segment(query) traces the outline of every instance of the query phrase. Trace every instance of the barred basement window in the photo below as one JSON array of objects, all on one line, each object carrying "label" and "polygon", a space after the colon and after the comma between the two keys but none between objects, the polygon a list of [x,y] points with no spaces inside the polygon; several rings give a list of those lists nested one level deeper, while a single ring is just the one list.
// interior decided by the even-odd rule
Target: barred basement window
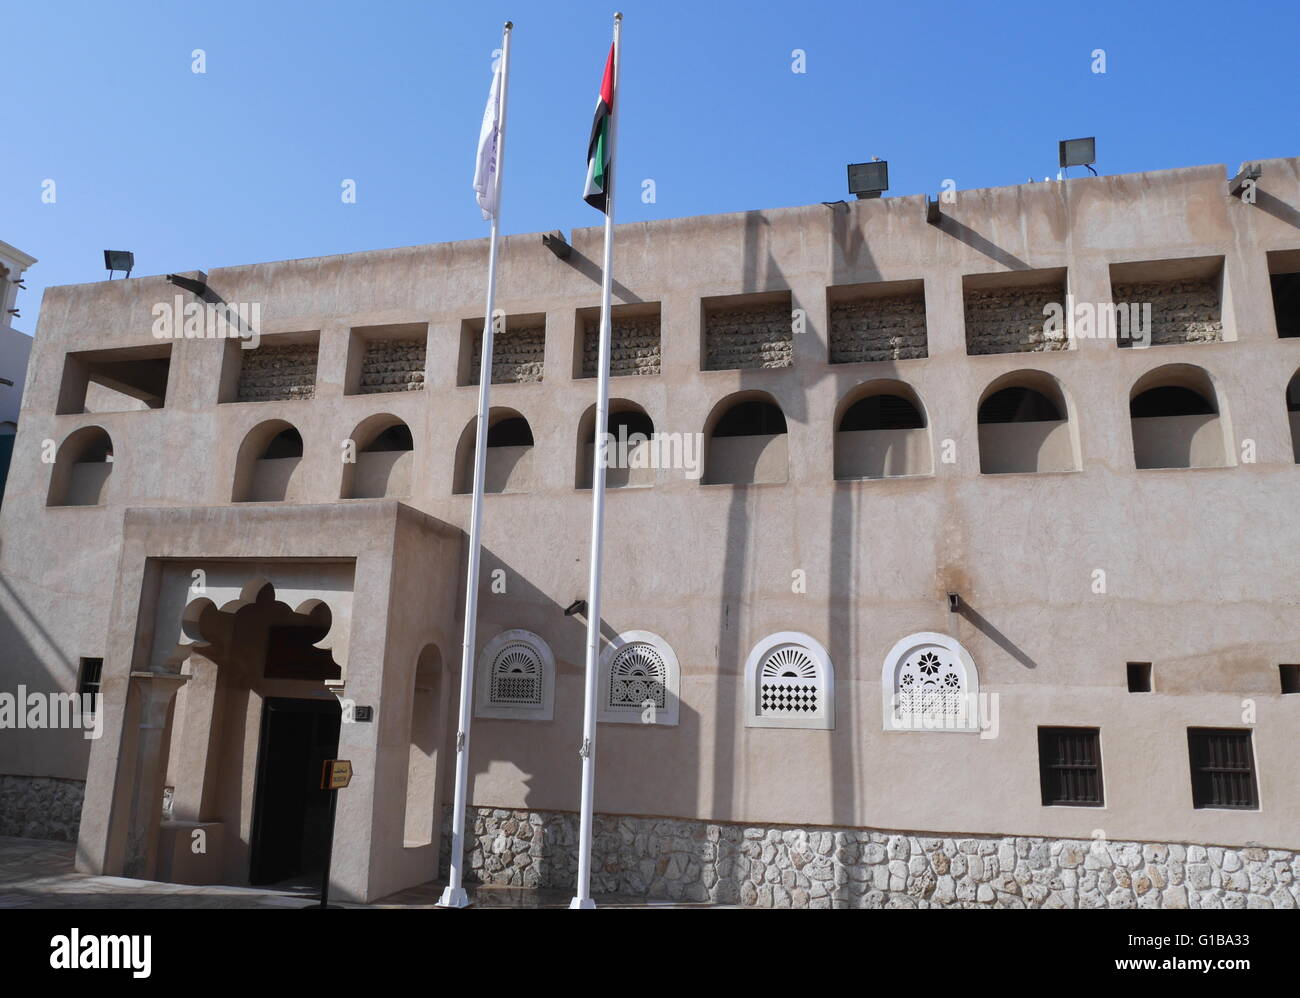
[{"label": "barred basement window", "polygon": [[779,632],[761,640],[751,652],[745,667],[747,706],[746,725],[752,727],[772,727],[834,729],[834,678],[832,664],[823,646],[808,635],[797,632]]},{"label": "barred basement window", "polygon": [[672,726],[678,724],[680,676],[678,660],[671,647],[662,638],[650,632],[637,630],[623,632],[605,648],[601,658],[599,720],[608,722],[641,723]]},{"label": "barred basement window", "polygon": [[1250,730],[1244,729],[1188,728],[1188,740],[1194,808],[1259,809]]},{"label": "barred basement window", "polygon": [[881,681],[885,730],[979,731],[978,675],[972,656],[954,639],[941,633],[921,632],[904,638],[896,643],[885,658]]},{"label": "barred basement window", "polygon": [[480,654],[477,674],[476,717],[552,720],[553,710],[555,664],[551,649],[541,637],[527,630],[517,629],[503,632],[487,643]]},{"label": "barred basement window", "polygon": [[1043,806],[1102,806],[1104,802],[1099,737],[1099,728],[1062,728],[1040,727],[1038,731],[1040,776]]}]

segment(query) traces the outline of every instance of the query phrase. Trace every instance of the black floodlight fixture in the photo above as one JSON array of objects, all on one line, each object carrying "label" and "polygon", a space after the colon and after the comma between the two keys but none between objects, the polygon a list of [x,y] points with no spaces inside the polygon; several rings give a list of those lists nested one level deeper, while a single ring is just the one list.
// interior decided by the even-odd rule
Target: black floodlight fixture
[{"label": "black floodlight fixture", "polygon": [[579,615],[586,616],[588,604],[586,600],[582,599],[577,599],[564,610],[564,616],[570,616]]},{"label": "black floodlight fixture", "polygon": [[11,380],[6,378],[0,377],[0,385],[3,385],[7,387],[14,387],[14,382]]},{"label": "black floodlight fixture", "polygon": [[950,591],[946,593],[950,613],[955,613],[959,612],[961,605],[961,599],[959,593]]},{"label": "black floodlight fixture", "polygon": [[927,194],[926,203],[926,220],[928,224],[937,226],[941,224],[942,215],[939,200],[931,200]]},{"label": "black floodlight fixture", "polygon": [[887,160],[874,160],[866,163],[849,164],[847,168],[849,193],[855,195],[858,199],[877,198],[885,191],[889,189]]},{"label": "black floodlight fixture", "polygon": [[105,267],[109,272],[111,281],[114,272],[125,272],[125,276],[129,278],[134,265],[134,255],[131,251],[103,250]]},{"label": "black floodlight fixture", "polygon": [[559,259],[564,260],[568,259],[573,248],[565,239],[561,231],[557,230],[553,233],[542,234],[542,241],[545,247],[549,250]]},{"label": "black floodlight fixture", "polygon": [[1231,196],[1240,198],[1248,185],[1258,181],[1262,175],[1262,169],[1258,163],[1243,163],[1238,173],[1229,183],[1228,193]]},{"label": "black floodlight fixture", "polygon": [[1085,166],[1095,177],[1098,173],[1092,168],[1096,160],[1095,137],[1087,137],[1060,141],[1059,146],[1059,165],[1063,169],[1073,166]]}]

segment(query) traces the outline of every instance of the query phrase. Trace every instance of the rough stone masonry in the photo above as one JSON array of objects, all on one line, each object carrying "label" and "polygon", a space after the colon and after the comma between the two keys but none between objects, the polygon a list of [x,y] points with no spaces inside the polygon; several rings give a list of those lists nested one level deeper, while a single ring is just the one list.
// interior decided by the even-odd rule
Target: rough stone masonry
[{"label": "rough stone masonry", "polygon": [[[1285,850],[1099,840],[1064,840],[1017,836],[947,836],[863,829],[750,826],[658,818],[597,816],[593,836],[592,893],[776,908],[1297,908],[1300,904],[1300,854]],[[571,813],[481,808],[467,809],[467,880],[500,885],[572,889],[577,873],[578,816]],[[443,824],[443,870],[450,851],[450,808]]]}]

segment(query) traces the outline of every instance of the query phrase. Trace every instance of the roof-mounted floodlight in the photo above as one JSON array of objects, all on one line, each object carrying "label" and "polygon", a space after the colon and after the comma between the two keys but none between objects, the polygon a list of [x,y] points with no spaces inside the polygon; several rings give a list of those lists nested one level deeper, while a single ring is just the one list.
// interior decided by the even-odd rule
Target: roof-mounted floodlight
[{"label": "roof-mounted floodlight", "polygon": [[572,247],[567,242],[561,232],[557,230],[553,233],[542,234],[542,242],[558,259],[565,260],[571,255]]},{"label": "roof-mounted floodlight", "polygon": [[1096,160],[1095,137],[1087,137],[1060,141],[1059,146],[1059,165],[1063,169],[1073,166],[1085,166],[1095,177],[1097,173],[1093,166]]},{"label": "roof-mounted floodlight", "polygon": [[129,278],[134,265],[134,257],[132,252],[127,251],[103,250],[105,267],[109,272],[111,281],[114,271],[125,272],[125,276]]},{"label": "roof-mounted floodlight", "polygon": [[1241,198],[1246,190],[1262,176],[1262,169],[1258,163],[1244,163],[1235,177],[1228,182],[1228,192],[1230,196]]},{"label": "roof-mounted floodlight", "polygon": [[871,162],[847,165],[849,192],[860,199],[877,198],[889,188],[887,161],[875,160]]}]

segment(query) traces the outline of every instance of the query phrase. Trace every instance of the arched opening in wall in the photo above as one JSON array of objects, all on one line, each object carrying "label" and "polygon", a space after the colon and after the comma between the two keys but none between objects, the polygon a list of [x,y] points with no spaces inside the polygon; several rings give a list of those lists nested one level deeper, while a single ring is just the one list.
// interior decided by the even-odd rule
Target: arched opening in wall
[{"label": "arched opening in wall", "polygon": [[875,381],[858,387],[843,398],[838,408],[834,446],[834,472],[836,480],[870,479],[930,474],[933,470],[932,452],[924,409],[917,395],[907,384],[895,381]]},{"label": "arched opening in wall", "polygon": [[1221,417],[1216,390],[1207,372],[1198,367],[1180,364],[1163,366],[1147,373],[1135,383],[1130,394],[1130,412],[1135,463],[1137,469],[1159,469],[1227,466],[1230,452],[1226,438],[1226,427]]},{"label": "arched opening in wall", "polygon": [[1300,372],[1297,372],[1289,382],[1286,392],[1286,401],[1293,448],[1293,458],[1296,464],[1300,464]]},{"label": "arched opening in wall", "polygon": [[[493,407],[489,412],[485,462],[484,493],[526,492],[532,488],[534,479],[533,435],[528,421],[514,409]],[[475,462],[476,419],[471,419],[462,432],[457,447],[453,491],[456,495],[472,493]]]},{"label": "arched opening in wall", "polygon": [[360,499],[410,496],[414,447],[412,433],[403,420],[388,414],[376,414],[361,422],[352,433],[351,440],[355,449],[352,462],[344,461],[340,497],[346,499]]},{"label": "arched opening in wall", "polygon": [[109,482],[114,466],[113,444],[107,432],[99,426],[87,426],[76,430],[65,439],[57,452],[47,496],[47,506],[101,506],[106,500]]},{"label": "arched opening in wall", "polygon": [[300,496],[304,447],[301,435],[295,427],[283,420],[271,420],[254,427],[246,436],[238,452],[232,502],[245,502],[297,501]]},{"label": "arched opening in wall", "polygon": [[983,392],[978,409],[978,432],[981,474],[992,474],[1073,471],[1079,469],[1077,436],[1069,418],[1070,405],[1057,379],[1041,371],[1022,370],[999,377]]},{"label": "arched opening in wall", "polygon": [[786,421],[781,409],[772,396],[764,392],[752,391],[730,396],[717,404],[705,424],[705,464],[702,484],[740,484],[783,483],[788,480],[788,450]]},{"label": "arched opening in wall", "polygon": [[[611,436],[606,469],[606,488],[652,487],[656,476],[653,421],[640,405],[624,399],[610,399],[606,432]],[[595,405],[587,409],[579,422],[575,477],[575,488],[591,489],[595,443]]]},{"label": "arched opening in wall", "polygon": [[441,730],[440,719],[440,699],[443,667],[439,649],[431,644],[423,649],[416,665],[411,705],[410,738],[404,833],[404,845],[408,848],[430,845],[433,840],[438,767],[438,743]]}]

